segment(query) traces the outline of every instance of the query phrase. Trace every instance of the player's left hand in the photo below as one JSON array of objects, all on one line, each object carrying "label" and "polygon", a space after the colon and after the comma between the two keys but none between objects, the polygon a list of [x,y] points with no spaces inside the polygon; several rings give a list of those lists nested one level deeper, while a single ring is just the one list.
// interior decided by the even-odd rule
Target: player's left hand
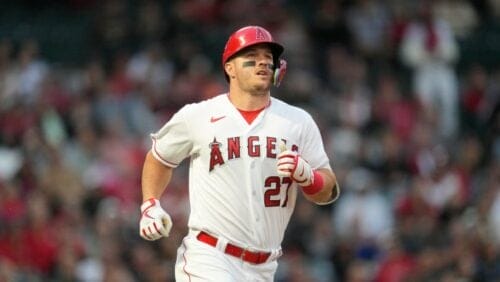
[{"label": "player's left hand", "polygon": [[153,241],[158,239],[162,237],[168,237],[170,231],[172,226],[172,222],[171,218],[161,206],[157,199],[149,199],[142,204],[141,207],[140,232],[141,237],[147,240]]},{"label": "player's left hand", "polygon": [[277,171],[279,176],[285,177],[289,177],[300,185],[304,187],[308,186],[312,184],[314,180],[314,176],[313,171],[310,165],[296,152],[288,150],[283,150],[277,157],[278,161],[277,166]]}]

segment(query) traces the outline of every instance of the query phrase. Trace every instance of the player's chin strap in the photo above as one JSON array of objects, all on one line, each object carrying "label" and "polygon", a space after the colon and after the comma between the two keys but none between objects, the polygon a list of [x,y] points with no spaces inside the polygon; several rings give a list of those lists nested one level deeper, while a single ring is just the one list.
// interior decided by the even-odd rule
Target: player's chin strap
[{"label": "player's chin strap", "polygon": [[273,85],[277,87],[280,85],[286,73],[287,68],[287,64],[286,60],[282,59],[280,59],[279,62],[279,66],[275,68],[273,78]]}]

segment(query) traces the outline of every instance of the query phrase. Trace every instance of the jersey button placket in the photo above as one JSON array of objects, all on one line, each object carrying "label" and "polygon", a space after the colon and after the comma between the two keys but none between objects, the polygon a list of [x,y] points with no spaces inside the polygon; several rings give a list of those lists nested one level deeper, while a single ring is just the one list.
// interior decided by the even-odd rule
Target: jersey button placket
[{"label": "jersey button placket", "polygon": [[[255,169],[255,161],[251,161],[250,166],[250,167],[252,170]],[[256,196],[256,192],[255,188],[252,188],[252,196],[254,197]]]}]

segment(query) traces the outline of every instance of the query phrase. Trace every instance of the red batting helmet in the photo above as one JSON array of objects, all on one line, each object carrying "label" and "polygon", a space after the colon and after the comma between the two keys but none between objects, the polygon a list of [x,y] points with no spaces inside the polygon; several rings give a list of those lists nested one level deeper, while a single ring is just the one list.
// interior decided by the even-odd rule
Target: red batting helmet
[{"label": "red batting helmet", "polygon": [[[279,57],[284,52],[284,47],[278,43],[274,41],[270,32],[263,28],[259,26],[247,26],[238,30],[231,35],[226,43],[222,57],[222,67],[224,68],[225,63],[232,57],[237,53],[245,48],[258,44],[265,43],[269,44],[270,47],[273,54],[273,62],[275,69],[279,69],[281,64]],[[227,74],[225,74],[227,81],[228,79]]]}]

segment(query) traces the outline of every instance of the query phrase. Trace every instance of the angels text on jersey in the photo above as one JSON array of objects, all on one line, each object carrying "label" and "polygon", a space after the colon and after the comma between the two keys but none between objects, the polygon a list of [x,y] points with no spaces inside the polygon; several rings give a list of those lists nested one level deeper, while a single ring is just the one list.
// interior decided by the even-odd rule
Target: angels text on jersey
[{"label": "angels text on jersey", "polygon": [[[219,141],[215,136],[209,144],[210,156],[209,173],[217,166],[223,166],[229,160],[241,158],[242,154],[246,154],[246,156],[253,158],[258,158],[265,156],[266,158],[275,159],[279,153],[278,142],[282,141],[286,144],[287,143],[285,139],[281,139],[274,137],[267,136],[263,138],[254,135],[243,138],[239,136],[233,137],[228,137]],[[291,148],[292,151],[298,151],[298,146],[294,144]],[[223,151],[225,145],[226,150]]]}]

